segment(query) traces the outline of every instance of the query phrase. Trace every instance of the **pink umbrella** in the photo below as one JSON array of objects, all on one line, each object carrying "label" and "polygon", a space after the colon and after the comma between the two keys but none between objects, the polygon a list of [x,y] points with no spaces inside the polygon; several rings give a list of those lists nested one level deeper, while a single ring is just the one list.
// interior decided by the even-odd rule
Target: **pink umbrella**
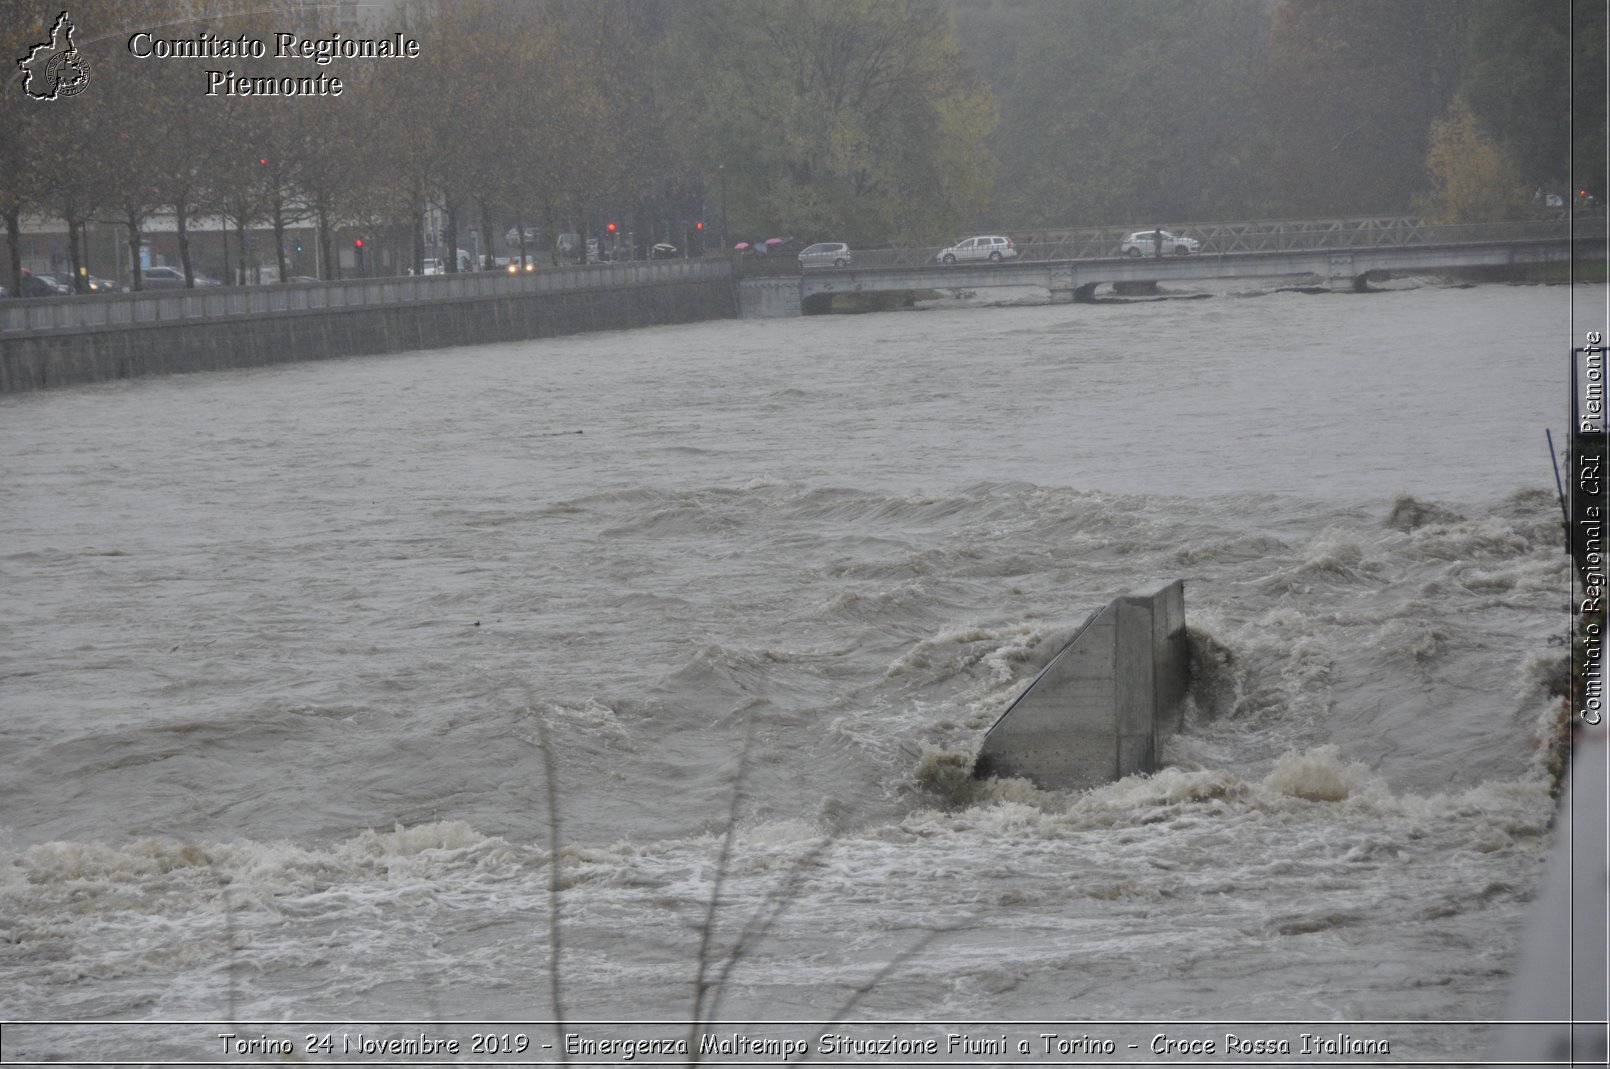
[{"label": "pink umbrella", "polygon": [[740,242],[734,245],[734,251],[740,251],[750,249],[750,244],[747,242]]},{"label": "pink umbrella", "polygon": [[773,237],[766,240],[765,243],[768,246],[773,246],[785,243],[788,239],[780,237]]}]

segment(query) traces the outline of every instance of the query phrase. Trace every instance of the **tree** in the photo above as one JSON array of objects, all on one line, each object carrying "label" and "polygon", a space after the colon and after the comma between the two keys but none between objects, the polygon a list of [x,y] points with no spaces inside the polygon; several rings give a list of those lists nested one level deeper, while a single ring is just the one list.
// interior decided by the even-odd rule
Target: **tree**
[{"label": "tree", "polygon": [[1351,0],[1342,4],[1322,0],[1287,0],[1274,8],[1267,96],[1274,150],[1269,162],[1279,179],[1278,205],[1293,215],[1372,213],[1404,210],[1424,187],[1430,123],[1445,110],[1457,87],[1464,51],[1464,26],[1468,9],[1463,0]]},{"label": "tree", "polygon": [[1233,0],[1158,0],[1145,4],[1107,0],[1035,0],[996,11],[990,24],[973,8],[967,24],[988,61],[1001,99],[1002,121],[992,141],[1003,162],[1002,210],[1013,223],[1049,226],[1158,223],[1170,219],[1241,218],[1264,211],[1270,196],[1270,142],[1261,91],[1268,50],[1268,6]]},{"label": "tree", "polygon": [[1454,98],[1446,117],[1433,122],[1430,133],[1431,143],[1427,164],[1431,176],[1438,223],[1462,223],[1497,221],[1513,218],[1523,213],[1527,202],[1525,189],[1507,155],[1485,132],[1463,99]]},{"label": "tree", "polygon": [[731,215],[740,229],[852,236],[863,243],[941,239],[979,212],[987,200],[994,163],[984,141],[995,117],[993,97],[959,52],[947,7],[933,0],[691,0],[681,7],[669,50],[679,61],[671,75],[682,90],[677,128],[688,130],[689,159],[725,166]]},{"label": "tree", "polygon": [[[102,205],[113,214],[125,229],[132,289],[142,289],[142,252],[148,220],[171,201],[172,164],[167,138],[182,90],[170,79],[157,78],[117,53],[132,31],[159,24],[166,11],[156,0],[129,0],[111,6],[100,0],[92,7],[80,7],[98,30],[97,40],[89,46],[96,75],[93,142],[101,152],[118,161],[116,166],[95,168],[104,181],[100,194]],[[87,279],[78,278],[80,293]]]},{"label": "tree", "polygon": [[1523,182],[1557,189],[1569,182],[1571,11],[1569,0],[1477,0],[1470,8],[1468,46],[1461,87],[1462,105],[1509,157]]},{"label": "tree", "polygon": [[[21,215],[44,204],[45,185],[38,146],[40,125],[49,119],[48,105],[68,102],[43,102],[31,99],[21,90],[23,71],[14,68],[0,79],[0,205],[0,216],[4,221],[8,244],[7,285],[13,296],[22,294]],[[35,43],[48,39],[54,12],[48,20],[42,11],[34,10],[0,22],[0,46],[8,57],[22,56]]]}]

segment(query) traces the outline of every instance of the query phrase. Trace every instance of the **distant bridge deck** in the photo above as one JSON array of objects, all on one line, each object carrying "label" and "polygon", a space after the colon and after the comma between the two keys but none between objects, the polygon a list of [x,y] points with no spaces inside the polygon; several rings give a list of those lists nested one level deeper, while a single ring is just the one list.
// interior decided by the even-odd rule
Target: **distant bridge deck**
[{"label": "distant bridge deck", "polygon": [[[745,277],[740,283],[740,311],[745,316],[788,316],[835,294],[1030,286],[1045,288],[1052,303],[1092,299],[1098,285],[1212,278],[1314,277],[1334,289],[1362,289],[1367,279],[1395,273],[1489,266],[1528,265],[1606,259],[1602,220],[1587,220],[1574,229],[1567,220],[1460,227],[1393,228],[1389,235],[1371,232],[1291,232],[1287,247],[1217,252],[1210,244],[1195,255],[1050,257],[1045,254],[1067,251],[1068,242],[1019,246],[1022,255],[1015,260],[946,265],[936,261],[935,250],[878,250],[859,255],[851,269],[824,269],[767,277]],[[1332,244],[1345,236],[1357,244]]]}]

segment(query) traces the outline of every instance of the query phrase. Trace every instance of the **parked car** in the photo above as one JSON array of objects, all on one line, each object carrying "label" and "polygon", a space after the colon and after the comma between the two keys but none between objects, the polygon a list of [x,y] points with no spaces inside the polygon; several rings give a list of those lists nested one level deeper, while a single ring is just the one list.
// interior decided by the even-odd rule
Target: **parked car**
[{"label": "parked car", "polygon": [[40,274],[32,276],[36,279],[53,288],[58,295],[74,295],[75,290],[71,283],[69,276],[59,276],[47,274]]},{"label": "parked car", "polygon": [[141,285],[144,290],[183,288],[185,284],[185,277],[182,270],[165,266],[149,266],[141,270]]},{"label": "parked car", "polygon": [[[185,273],[179,268],[163,265],[155,265],[141,269],[141,285],[144,290],[170,289],[185,288]],[[196,274],[194,281],[196,288],[222,285],[219,281]]]},{"label": "parked car", "polygon": [[1161,236],[1161,252],[1165,254],[1184,255],[1196,254],[1200,248],[1200,242],[1193,238],[1181,235],[1175,235],[1165,230],[1146,230],[1132,233],[1124,240],[1120,247],[1121,254],[1133,257],[1137,256],[1156,255],[1159,249],[1158,236]]},{"label": "parked car", "polygon": [[808,246],[798,254],[798,259],[803,269],[820,268],[847,268],[853,261],[853,256],[848,244],[841,242],[821,242]]},{"label": "parked car", "polygon": [[117,282],[88,275],[87,281],[88,291],[92,293],[116,293],[124,291],[124,287]]},{"label": "parked car", "polygon": [[24,270],[18,296],[24,298],[55,297],[63,294],[53,280],[48,280],[43,276],[36,276]]},{"label": "parked car", "polygon": [[1007,237],[997,235],[972,237],[959,241],[954,245],[940,251],[937,257],[940,262],[947,264],[970,260],[985,260],[997,262],[1018,257],[1018,252],[1014,243]]}]

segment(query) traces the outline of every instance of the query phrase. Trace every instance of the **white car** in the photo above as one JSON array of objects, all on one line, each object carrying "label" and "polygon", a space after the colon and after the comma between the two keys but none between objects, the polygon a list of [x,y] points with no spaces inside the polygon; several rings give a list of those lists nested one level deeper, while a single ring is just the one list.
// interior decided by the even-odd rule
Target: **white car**
[{"label": "white car", "polygon": [[947,264],[970,260],[985,260],[997,262],[1018,257],[1018,252],[1014,243],[1007,237],[995,235],[973,237],[962,240],[938,253],[936,258],[941,262]]},{"label": "white car", "polygon": [[[1200,248],[1200,242],[1196,239],[1181,235],[1175,235],[1165,230],[1148,230],[1131,233],[1120,246],[1120,253],[1131,257],[1157,255],[1160,248],[1161,254],[1184,255],[1196,254]],[[1161,238],[1160,246],[1158,240],[1159,234]]]},{"label": "white car", "polygon": [[840,242],[820,242],[809,246],[798,254],[798,259],[803,269],[818,268],[846,268],[853,262],[852,252],[847,244]]},{"label": "white car", "polygon": [[[185,287],[185,275],[181,269],[164,265],[156,265],[142,269],[142,287],[147,290],[164,289],[176,289]],[[198,288],[221,285],[218,281],[199,275],[194,275],[194,286]]]}]

